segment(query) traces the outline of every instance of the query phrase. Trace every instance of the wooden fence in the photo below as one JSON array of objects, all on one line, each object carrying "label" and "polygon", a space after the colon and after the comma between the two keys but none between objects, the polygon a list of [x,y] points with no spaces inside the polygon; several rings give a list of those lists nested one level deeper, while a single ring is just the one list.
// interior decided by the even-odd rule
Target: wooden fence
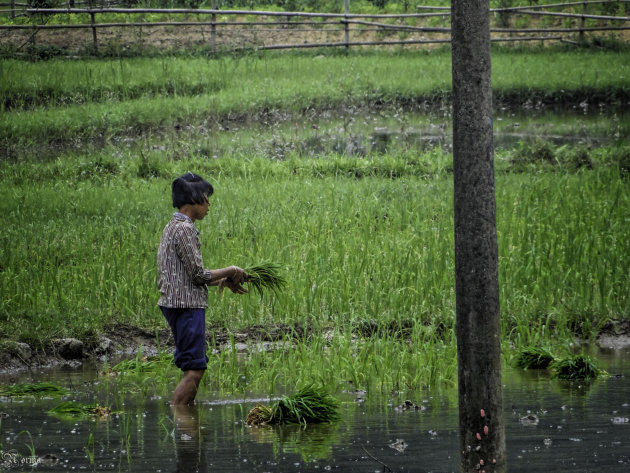
[{"label": "wooden fence", "polygon": [[[183,28],[195,28],[201,39],[212,51],[246,49],[285,49],[390,45],[419,45],[450,43],[450,28],[424,25],[434,17],[447,19],[450,14],[450,7],[417,6],[418,13],[396,14],[355,14],[350,12],[349,0],[345,0],[344,13],[321,13],[232,10],[218,10],[214,0],[212,9],[138,9],[102,7],[98,8],[76,8],[81,3],[74,1],[74,7],[50,9],[25,8],[24,12],[30,20],[21,24],[0,24],[0,30],[29,30],[28,42],[34,42],[36,34],[50,30],[91,30],[91,48],[98,50],[100,38],[107,31],[111,39],[112,31],[134,28],[140,32],[160,28],[171,33]],[[591,5],[613,4],[617,6],[630,3],[630,0],[599,0],[495,9],[489,10],[495,19],[491,28],[493,42],[533,41],[563,41],[576,43],[588,33],[629,30],[629,16],[599,15],[586,13]],[[567,25],[559,26],[514,27],[515,19],[524,16],[538,18],[559,18]],[[152,14],[167,17],[168,21],[133,21],[97,22],[98,17],[105,14],[130,18]],[[55,15],[79,15],[86,19],[83,23],[50,24],[49,19]],[[573,12],[547,11],[551,9],[571,9],[580,8],[580,13]],[[291,38],[291,42],[276,41],[280,33]],[[184,21],[172,21],[178,15],[186,16]],[[398,35],[399,39],[385,39],[389,35]],[[12,9],[19,4],[11,2]],[[81,2],[89,5],[93,2]]]},{"label": "wooden fence", "polygon": [[[0,2],[0,15],[4,14],[9,16],[11,18],[18,18],[22,16],[28,16],[28,9],[33,7],[28,3],[12,0],[9,2]],[[95,0],[91,1],[87,0],[67,0],[67,8],[73,8],[83,6],[90,8],[98,7],[99,8],[107,8],[118,5],[121,1],[117,0]]]}]

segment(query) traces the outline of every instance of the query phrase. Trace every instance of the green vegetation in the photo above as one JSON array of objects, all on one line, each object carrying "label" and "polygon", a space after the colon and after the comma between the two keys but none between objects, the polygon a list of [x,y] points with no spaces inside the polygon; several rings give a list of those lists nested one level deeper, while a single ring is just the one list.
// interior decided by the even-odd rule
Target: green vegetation
[{"label": "green vegetation", "polygon": [[74,420],[79,420],[92,419],[101,420],[108,417],[111,413],[111,409],[94,404],[90,405],[80,403],[73,401],[67,401],[49,410],[48,413],[60,419],[73,421]]},{"label": "green vegetation", "polygon": [[282,275],[278,271],[280,267],[279,265],[272,263],[260,263],[262,264],[247,267],[245,271],[247,275],[246,282],[250,286],[258,293],[261,298],[264,294],[265,290],[270,290],[277,296],[279,291],[286,285],[286,281]]},{"label": "green vegetation", "polygon": [[[441,109],[450,94],[450,53],[444,51],[430,54],[363,55],[315,57],[308,55],[288,55],[270,54],[259,57],[209,59],[149,58],[73,62],[60,59],[39,64],[5,59],[0,70],[0,95],[4,98],[0,126],[1,146],[8,151],[16,149],[37,150],[40,144],[80,143],[85,141],[160,135],[166,130],[186,131],[192,127],[203,132],[217,126],[228,127],[235,120],[241,122],[247,118],[270,122],[278,115],[297,120],[314,109],[338,110],[353,107],[398,106]],[[497,106],[519,107],[530,100],[532,107],[539,102],[560,106],[584,102],[592,104],[626,102],[629,96],[630,59],[628,54],[609,52],[581,52],[530,53],[514,54],[499,52],[493,56],[493,85]]]},{"label": "green vegetation", "polygon": [[515,360],[515,366],[522,369],[546,369],[554,362],[555,358],[551,352],[545,348],[532,346],[533,347],[523,347],[517,354]]},{"label": "green vegetation", "polygon": [[284,396],[270,406],[258,405],[250,410],[246,419],[246,423],[251,426],[279,424],[300,424],[304,426],[308,424],[333,422],[339,418],[338,409],[339,404],[337,400],[327,393],[325,389],[307,386],[290,396]]},{"label": "green vegetation", "polygon": [[153,372],[158,371],[170,366],[173,362],[173,356],[164,352],[158,356],[150,357],[136,356],[136,358],[121,361],[111,368],[111,372],[118,374],[141,373]]},{"label": "green vegetation", "polygon": [[68,394],[68,390],[53,383],[45,382],[40,382],[38,383],[28,383],[0,386],[0,396],[13,397],[28,396],[45,397],[59,397]]},{"label": "green vegetation", "polygon": [[596,363],[587,355],[580,354],[568,357],[555,362],[553,366],[555,371],[555,374],[558,378],[568,380],[592,380],[603,374],[603,371],[597,367]]},{"label": "green vegetation", "polygon": [[548,349],[536,346],[527,346],[520,349],[514,357],[514,365],[519,368],[524,369],[544,369],[551,368],[554,377],[566,380],[591,380],[607,373],[596,366],[596,362],[592,360],[590,356],[584,354],[570,355],[560,358],[551,353]]},{"label": "green vegetation", "polygon": [[[171,212],[170,183],[175,176],[194,169],[215,185],[209,217],[199,223],[205,263],[211,267],[273,260],[275,274],[290,274],[285,286],[262,299],[211,291],[208,313],[210,371],[202,390],[275,392],[302,379],[315,382],[334,392],[350,381],[355,388],[382,392],[453,385],[456,372],[453,271],[452,157],[448,150],[450,55],[440,51],[425,54],[275,55],[224,57],[219,59],[179,58],[28,62],[4,60],[0,74],[3,105],[0,126],[3,155],[0,164],[0,334],[5,340],[26,342],[36,349],[46,349],[50,338],[73,336],[90,342],[103,329],[120,323],[152,329],[167,327],[156,305],[155,256],[157,242]],[[630,89],[629,56],[610,52],[536,53],[511,54],[500,49],[493,58],[494,90],[501,116],[494,126],[505,135],[521,133],[516,143],[502,142],[495,155],[497,213],[504,340],[517,347],[538,346],[561,348],[577,335],[589,339],[610,319],[627,319],[630,309],[630,263],[629,120],[622,107]],[[138,358],[114,367],[118,382],[133,390],[169,390],[178,374],[166,353],[157,359]],[[269,328],[269,348],[252,339],[246,357],[232,341],[230,350],[212,338],[213,328],[242,333],[254,327]],[[552,102],[577,108],[556,116],[539,111]]]}]

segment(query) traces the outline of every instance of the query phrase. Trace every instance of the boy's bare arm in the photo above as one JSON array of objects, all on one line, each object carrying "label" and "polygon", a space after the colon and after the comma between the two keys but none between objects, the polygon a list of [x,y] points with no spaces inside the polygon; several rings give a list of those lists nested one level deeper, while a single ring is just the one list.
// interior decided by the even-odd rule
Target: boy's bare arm
[{"label": "boy's bare arm", "polygon": [[209,285],[217,285],[220,283],[213,284],[213,282],[223,279],[228,279],[232,282],[238,285],[242,284],[246,280],[246,275],[245,271],[241,268],[237,266],[231,266],[224,268],[220,269],[216,269],[210,270],[211,276],[211,281]]},{"label": "boy's bare arm", "polygon": [[209,286],[218,286],[221,293],[226,286],[234,293],[239,294],[244,294],[248,292],[242,285],[246,278],[246,273],[240,268],[236,266],[229,267],[210,271],[212,276]]}]

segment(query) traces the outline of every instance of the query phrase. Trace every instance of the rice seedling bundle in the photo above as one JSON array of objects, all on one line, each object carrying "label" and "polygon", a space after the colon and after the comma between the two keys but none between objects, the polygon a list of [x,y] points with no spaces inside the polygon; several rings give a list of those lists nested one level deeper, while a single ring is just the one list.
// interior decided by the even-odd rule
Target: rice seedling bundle
[{"label": "rice seedling bundle", "polygon": [[61,404],[48,411],[50,414],[60,418],[69,420],[91,418],[102,419],[108,417],[111,413],[111,409],[97,405],[87,405],[70,401]]},{"label": "rice seedling bundle", "polygon": [[338,401],[323,389],[307,386],[291,396],[284,396],[270,407],[262,405],[258,405],[249,411],[246,420],[247,425],[251,426],[281,424],[299,424],[304,425],[316,423],[329,423],[338,419]]},{"label": "rice seedling bundle", "polygon": [[558,378],[568,380],[588,380],[596,378],[604,373],[588,355],[574,355],[560,360],[554,363],[555,376]]},{"label": "rice seedling bundle", "polygon": [[531,346],[530,347],[526,347],[520,350],[516,357],[515,363],[518,368],[527,369],[546,369],[556,359],[547,349]]},{"label": "rice seedling bundle", "polygon": [[246,277],[246,281],[262,298],[265,290],[270,290],[275,294],[286,285],[286,281],[283,276],[279,273],[279,265],[272,263],[261,263],[261,264],[249,267],[245,269]]},{"label": "rice seedling bundle", "polygon": [[273,423],[273,410],[271,407],[260,404],[258,404],[248,412],[246,419],[246,425],[253,426],[268,425]]},{"label": "rice seedling bundle", "polygon": [[23,396],[44,396],[55,397],[62,396],[69,393],[66,389],[49,382],[42,382],[38,383],[33,383],[17,384],[6,386],[0,386],[0,396],[12,397]]}]

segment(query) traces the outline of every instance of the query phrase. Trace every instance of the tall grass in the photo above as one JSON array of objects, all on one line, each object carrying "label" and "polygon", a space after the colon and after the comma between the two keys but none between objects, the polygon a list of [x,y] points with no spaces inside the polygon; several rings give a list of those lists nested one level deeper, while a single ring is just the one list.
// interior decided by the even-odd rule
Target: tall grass
[{"label": "tall grass", "polygon": [[[234,160],[218,169],[212,161],[184,161],[171,164],[172,176],[194,168],[209,178],[216,187],[211,214],[197,225],[201,228],[205,261],[211,267],[255,261],[278,261],[288,278],[285,291],[262,301],[255,297],[211,294],[208,322],[234,328],[267,323],[300,324],[314,328],[337,327],[344,331],[376,322],[377,327],[420,325],[452,327],[454,309],[451,181],[437,174],[383,179],[379,173],[357,179],[356,173],[302,171],[294,175],[293,161],[240,163]],[[120,321],[146,326],[162,326],[162,319],[156,307],[155,254],[158,237],[171,212],[168,179],[142,180],[125,172],[90,180],[39,180],[37,165],[3,167],[3,185],[0,191],[1,253],[2,269],[0,273],[2,336],[27,340],[89,332]],[[575,173],[509,174],[497,176],[498,229],[500,250],[500,281],[505,333],[512,340],[536,342],[530,338],[570,330],[588,334],[609,317],[624,318],[628,313],[629,203],[627,185],[613,167]],[[372,166],[387,165],[387,160],[372,159]],[[317,169],[321,161],[313,160],[309,164]]]}]

